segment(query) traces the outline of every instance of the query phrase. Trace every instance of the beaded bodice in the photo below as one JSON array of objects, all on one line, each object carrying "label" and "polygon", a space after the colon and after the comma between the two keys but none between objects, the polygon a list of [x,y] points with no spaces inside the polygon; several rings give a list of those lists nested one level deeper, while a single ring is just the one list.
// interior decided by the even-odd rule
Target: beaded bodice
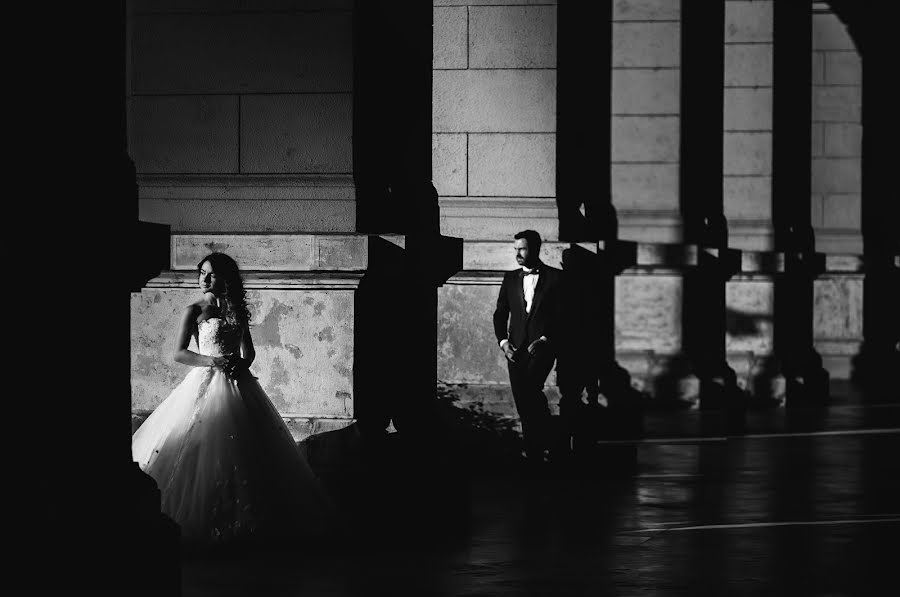
[{"label": "beaded bodice", "polygon": [[219,316],[201,321],[198,325],[198,349],[201,354],[211,356],[222,356],[228,354],[239,354],[240,350],[241,331],[240,326],[230,324]]}]

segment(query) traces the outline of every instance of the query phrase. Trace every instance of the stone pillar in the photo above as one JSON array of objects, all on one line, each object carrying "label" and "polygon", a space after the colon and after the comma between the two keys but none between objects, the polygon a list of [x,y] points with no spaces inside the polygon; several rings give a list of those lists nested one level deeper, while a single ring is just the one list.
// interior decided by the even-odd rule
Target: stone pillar
[{"label": "stone pillar", "polygon": [[898,210],[896,198],[896,164],[893,153],[884,150],[897,142],[896,106],[892,99],[894,60],[896,41],[882,15],[859,10],[854,15],[852,32],[861,40],[864,95],[862,109],[863,126],[866,133],[862,140],[862,217],[864,280],[863,285],[863,342],[859,355],[854,359],[852,376],[866,389],[866,399],[879,401],[896,397],[898,393],[884,390],[896,386],[896,373],[900,368],[900,238],[897,231]]},{"label": "stone pillar", "polygon": [[774,245],[772,218],[772,191],[771,187],[772,153],[773,0],[756,1],[730,1],[725,3],[724,60],[724,128],[723,193],[724,213],[728,220],[729,243],[732,247],[753,251],[771,250]]},{"label": "stone pillar", "polygon": [[725,360],[725,283],[740,267],[740,251],[728,248],[728,227],[723,208],[723,135],[725,2],[717,0],[709,3],[689,3],[682,6],[682,73],[680,202],[684,226],[684,240],[697,256],[684,276],[683,305],[683,349],[699,382],[701,409],[739,404],[735,373]]},{"label": "stone pillar", "polygon": [[[678,196],[679,160],[680,66],[683,62],[679,42],[682,35],[680,18],[681,4],[678,0],[661,0],[656,2],[615,1],[612,7],[612,40],[610,173],[612,202],[617,212],[619,237],[632,241],[666,243],[680,242],[683,238]],[[601,65],[598,74],[605,77]]]},{"label": "stone pillar", "polygon": [[775,296],[775,351],[782,362],[787,384],[787,404],[822,402],[828,398],[829,373],[822,367],[822,359],[813,346],[813,281],[824,269],[824,254],[816,253],[810,206],[811,184],[811,132],[812,22],[810,5],[799,3],[774,3],[774,84],[777,91],[774,98],[773,211],[777,248],[785,253],[785,272],[776,279]]}]

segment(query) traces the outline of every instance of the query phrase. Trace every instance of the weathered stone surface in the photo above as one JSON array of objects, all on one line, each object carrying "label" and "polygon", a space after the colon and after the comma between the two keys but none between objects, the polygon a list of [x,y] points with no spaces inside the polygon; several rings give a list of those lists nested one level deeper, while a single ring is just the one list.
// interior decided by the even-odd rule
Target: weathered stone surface
[{"label": "weathered stone surface", "polygon": [[812,123],[811,134],[811,154],[812,158],[824,156],[825,149],[824,148],[824,129],[826,125],[823,123]]},{"label": "weathered stone surface", "polygon": [[620,276],[616,278],[615,289],[615,342],[616,350],[649,350],[664,354],[675,354],[681,349],[681,307],[682,281],[680,277],[672,275],[655,275],[651,276]]},{"label": "weathered stone surface", "polygon": [[824,52],[824,58],[825,60],[824,83],[834,85],[857,85],[862,83],[862,68],[861,57],[854,51],[836,51],[834,52]]},{"label": "weathered stone surface", "polygon": [[612,74],[612,114],[638,115],[643,114],[678,114],[680,104],[680,70],[671,68],[649,70],[643,69],[613,69]]},{"label": "weathered stone surface", "polygon": [[759,88],[724,88],[724,129],[734,131],[752,131],[771,130],[773,109],[771,88],[757,87]]},{"label": "weathered stone surface", "polygon": [[773,1],[744,1],[726,2],[725,7],[725,42],[767,42],[773,40]]},{"label": "weathered stone surface", "polygon": [[432,176],[434,185],[439,195],[444,196],[465,196],[467,192],[467,134],[434,134],[432,138]]},{"label": "weathered stone surface", "polygon": [[[353,291],[331,291],[249,290],[248,301],[252,315],[252,333],[257,355],[251,370],[257,377],[279,412],[287,416],[303,415],[345,417],[352,416],[353,326]],[[167,397],[188,371],[188,367],[172,362],[171,353],[179,319],[184,308],[199,297],[198,291],[175,288],[147,289],[132,294],[131,304],[132,354],[132,409],[151,410]]]},{"label": "weathered stone surface", "polygon": [[472,6],[469,10],[469,68],[555,68],[557,43],[557,6]]},{"label": "weathered stone surface", "polygon": [[498,281],[496,285],[470,285],[446,284],[438,290],[438,379],[454,383],[508,383],[508,373],[505,359],[497,344],[493,330],[492,317],[500,287]]},{"label": "weathered stone surface", "polygon": [[348,11],[316,11],[297,13],[165,14],[137,15],[133,21],[133,88],[136,93],[208,93],[299,92],[349,92],[352,88],[352,14]]},{"label": "weathered stone surface", "polygon": [[437,7],[433,7],[433,69],[462,69],[468,67],[468,36],[467,32],[468,24],[467,7]]},{"label": "weathered stone surface", "polygon": [[612,196],[613,205],[619,210],[678,210],[678,189],[679,173],[677,164],[615,164],[611,164]]},{"label": "weathered stone surface", "polygon": [[181,200],[141,199],[139,203],[139,219],[148,222],[168,224],[176,232],[354,232],[356,225],[356,201],[342,201],[328,200],[324,201],[238,200]]},{"label": "weathered stone surface", "polygon": [[772,319],[774,315],[774,284],[772,280],[738,280],[726,282],[726,350],[730,352],[749,352],[759,355],[773,352],[774,328]]},{"label": "weathered stone surface", "polygon": [[858,157],[862,155],[862,135],[863,133],[861,124],[855,123],[825,123],[821,125],[824,130],[823,151],[823,155],[829,157]]},{"label": "weathered stone surface", "polygon": [[352,172],[352,98],[350,94],[327,94],[279,95],[246,96],[241,103],[241,171],[249,173],[328,172]]},{"label": "weathered stone surface", "polygon": [[475,196],[503,196],[554,197],[556,192],[556,134],[497,134],[485,135],[473,134],[469,136],[468,159],[468,182],[469,194]]},{"label": "weathered stone surface", "polygon": [[368,237],[363,235],[312,235],[292,234],[196,235],[174,234],[172,238],[171,269],[176,270],[194,270],[199,260],[212,251],[226,252],[237,261],[242,270],[275,271],[358,271],[366,269],[368,262]]},{"label": "weathered stone surface", "polygon": [[676,163],[679,158],[679,117],[614,116],[612,122],[611,158],[613,162],[665,162]]},{"label": "weathered stone surface", "polygon": [[143,174],[137,176],[139,199],[181,199],[279,200],[355,200],[355,186],[351,174],[300,174],[263,176],[259,175],[231,174],[186,175],[178,174]]},{"label": "weathered stone surface", "polygon": [[556,70],[531,69],[527,70],[434,70],[432,80],[433,132],[556,132]]},{"label": "weathered stone surface", "polygon": [[826,52],[816,51],[812,55],[812,77],[811,81],[813,85],[821,85],[825,83],[825,60]]},{"label": "weathered stone surface", "polygon": [[726,132],[724,136],[724,174],[729,175],[770,175],[772,168],[772,134],[756,132]]},{"label": "weathered stone surface", "polygon": [[812,192],[824,194],[859,193],[861,188],[861,164],[859,158],[823,158],[812,160]]},{"label": "weathered stone surface", "polygon": [[827,276],[814,281],[814,334],[817,340],[842,339],[861,339],[862,333],[863,311],[863,281],[860,275],[848,275],[844,276]]},{"label": "weathered stone surface", "polygon": [[676,22],[618,22],[613,24],[613,67],[676,67],[680,65],[680,24]]},{"label": "weathered stone surface", "polygon": [[844,24],[833,14],[820,14],[813,14],[813,26],[812,30],[813,38],[813,49],[818,50],[851,50],[856,48]]},{"label": "weathered stone surface", "polygon": [[861,118],[861,88],[857,86],[815,86],[813,90],[813,104],[812,117],[814,121],[859,123]]},{"label": "weathered stone surface", "polygon": [[773,81],[773,49],[771,44],[727,44],[724,49],[724,85],[729,86],[771,86]]},{"label": "weathered stone surface", "polygon": [[163,97],[134,97],[130,103],[130,128],[129,143],[136,170],[140,173],[233,173],[238,171],[238,98],[234,96],[191,96]]},{"label": "weathered stone surface", "polygon": [[663,20],[676,21],[680,19],[681,13],[681,4],[679,0],[616,0],[613,4],[613,21],[646,21]]},{"label": "weathered stone surface", "polygon": [[772,208],[772,181],[770,176],[727,176],[723,178],[724,212],[727,219],[752,220],[771,220]]},{"label": "weathered stone surface", "polygon": [[811,225],[814,227],[821,227],[823,224],[823,204],[824,198],[820,195],[813,195],[811,198]]},{"label": "weathered stone surface", "polygon": [[825,195],[823,202],[823,227],[860,230],[861,226],[861,196],[858,194],[842,194],[840,195]]}]

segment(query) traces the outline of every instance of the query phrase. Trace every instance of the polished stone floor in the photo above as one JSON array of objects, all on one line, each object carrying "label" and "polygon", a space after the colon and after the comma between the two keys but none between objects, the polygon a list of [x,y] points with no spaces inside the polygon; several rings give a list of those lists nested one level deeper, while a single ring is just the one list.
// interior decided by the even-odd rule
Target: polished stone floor
[{"label": "polished stone floor", "polygon": [[846,395],[824,407],[747,411],[737,421],[715,412],[692,411],[648,413],[641,441],[633,444],[602,443],[589,455],[536,471],[514,466],[483,468],[455,477],[444,487],[426,479],[419,483],[415,467],[385,467],[357,493],[379,492],[383,500],[368,510],[356,507],[359,535],[352,544],[321,552],[311,545],[305,550],[184,559],[181,572],[183,596],[279,595],[284,596],[491,595],[602,596],[896,595],[900,547],[900,404],[892,401],[862,401]]}]

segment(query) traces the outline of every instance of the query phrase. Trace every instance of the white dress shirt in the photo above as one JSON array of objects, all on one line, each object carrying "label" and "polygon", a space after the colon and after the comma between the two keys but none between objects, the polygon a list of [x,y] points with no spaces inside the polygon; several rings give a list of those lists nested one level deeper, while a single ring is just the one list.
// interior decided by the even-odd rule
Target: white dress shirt
[{"label": "white dress shirt", "polygon": [[[522,269],[525,273],[522,279],[525,302],[526,302],[526,313],[530,313],[534,297],[535,290],[539,277],[539,272],[526,267],[522,265]],[[509,339],[504,339],[499,343],[502,350],[509,342]],[[541,336],[541,340],[547,340],[546,336]]]}]

